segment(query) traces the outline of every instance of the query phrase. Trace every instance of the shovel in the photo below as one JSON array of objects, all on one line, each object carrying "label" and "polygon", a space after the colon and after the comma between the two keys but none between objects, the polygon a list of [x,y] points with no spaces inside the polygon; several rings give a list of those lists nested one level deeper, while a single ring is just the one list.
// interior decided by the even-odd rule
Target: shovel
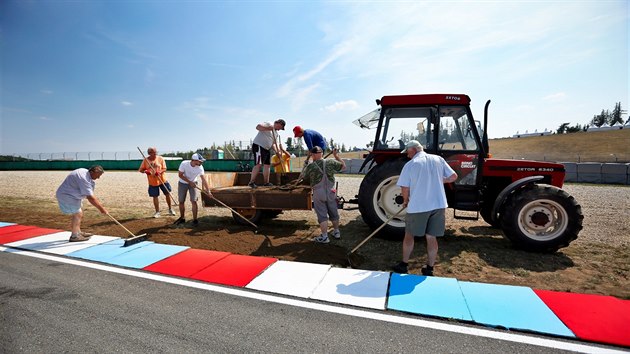
[{"label": "shovel", "polygon": [[[350,251],[347,256],[348,262],[351,268],[356,268],[360,260],[354,252],[356,251],[377,233],[394,218],[399,215],[402,211],[406,210],[406,206],[391,216],[380,226],[369,235],[361,242]],[[353,261],[353,255],[355,259]]]},{"label": "shovel", "polygon": [[124,243],[122,247],[126,247],[146,240],[149,236],[145,233],[146,234],[135,235],[118,221],[112,216],[108,213],[107,214],[114,222],[120,226],[132,236],[132,237],[125,239]]}]

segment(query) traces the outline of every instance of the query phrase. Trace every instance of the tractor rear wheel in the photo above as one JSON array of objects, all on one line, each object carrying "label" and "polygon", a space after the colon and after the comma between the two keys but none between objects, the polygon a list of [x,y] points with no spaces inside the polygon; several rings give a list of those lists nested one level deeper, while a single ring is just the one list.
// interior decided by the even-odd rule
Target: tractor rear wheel
[{"label": "tractor rear wheel", "polygon": [[[359,207],[360,212],[364,221],[371,229],[375,229],[379,227],[403,207],[403,199],[401,194],[401,190],[397,183],[400,173],[406,161],[402,160],[392,160],[376,166],[366,175],[361,184],[358,197]],[[403,212],[387,224],[378,234],[382,238],[399,239],[403,237],[405,225],[404,219],[405,213]]]},{"label": "tractor rear wheel", "polygon": [[576,239],[582,227],[583,215],[580,206],[573,197],[561,189],[553,186],[533,184],[518,191],[507,201],[500,216],[501,226],[506,237],[512,241],[516,247],[529,251],[542,252],[555,252],[560,248],[567,247],[569,243]]}]

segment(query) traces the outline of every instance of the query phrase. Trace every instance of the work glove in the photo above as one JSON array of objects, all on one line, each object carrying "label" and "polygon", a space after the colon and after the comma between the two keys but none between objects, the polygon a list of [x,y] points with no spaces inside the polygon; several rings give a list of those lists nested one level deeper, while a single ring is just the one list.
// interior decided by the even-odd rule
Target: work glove
[{"label": "work glove", "polygon": [[147,168],[144,172],[148,175],[152,175],[152,171],[148,169]]}]

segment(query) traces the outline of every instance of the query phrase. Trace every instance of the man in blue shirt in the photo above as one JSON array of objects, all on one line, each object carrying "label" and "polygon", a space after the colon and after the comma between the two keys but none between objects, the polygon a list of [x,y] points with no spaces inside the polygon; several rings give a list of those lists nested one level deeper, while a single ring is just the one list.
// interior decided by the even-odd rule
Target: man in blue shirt
[{"label": "man in blue shirt", "polygon": [[326,141],[322,135],[316,131],[309,129],[304,129],[298,125],[293,128],[294,136],[297,138],[302,137],[307,146],[309,153],[310,157],[310,152],[315,146],[319,146],[322,150],[322,151],[326,151],[327,146]]}]

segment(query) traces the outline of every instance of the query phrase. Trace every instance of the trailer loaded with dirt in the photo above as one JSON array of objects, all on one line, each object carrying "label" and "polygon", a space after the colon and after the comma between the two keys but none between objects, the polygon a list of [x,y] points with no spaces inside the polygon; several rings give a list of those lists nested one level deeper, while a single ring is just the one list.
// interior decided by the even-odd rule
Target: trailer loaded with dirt
[{"label": "trailer loaded with dirt", "polygon": [[[372,229],[376,229],[402,208],[403,200],[397,182],[403,166],[409,159],[400,153],[409,140],[419,140],[428,153],[441,155],[458,174],[458,180],[445,186],[449,207],[454,209],[454,218],[476,220],[481,216],[488,224],[502,229],[504,235],[521,249],[540,252],[552,252],[567,246],[576,239],[582,227],[583,216],[580,206],[575,199],[562,189],[565,173],[564,165],[555,163],[521,160],[492,159],[490,154],[487,133],[489,100],[485,105],[483,126],[472,118],[469,96],[460,94],[428,94],[416,95],[385,96],[376,101],[379,108],[353,122],[363,128],[376,130],[373,149],[367,157],[362,167],[369,170],[363,180],[356,199],[363,219]],[[401,237],[404,232],[404,212],[396,216],[380,232],[381,237]]]},{"label": "trailer loaded with dirt", "polygon": [[[283,210],[310,210],[312,206],[312,194],[310,186],[306,185],[299,179],[300,173],[295,172],[279,173],[270,173],[270,182],[276,186],[251,188],[248,185],[251,174],[246,172],[209,172],[204,175],[209,184],[214,199],[202,193],[203,205],[207,207],[216,206],[221,206],[218,200],[236,211],[232,213],[233,217],[238,223],[246,225],[259,222],[262,218],[273,218],[281,214]],[[256,182],[259,186],[263,184],[261,173]]]}]

